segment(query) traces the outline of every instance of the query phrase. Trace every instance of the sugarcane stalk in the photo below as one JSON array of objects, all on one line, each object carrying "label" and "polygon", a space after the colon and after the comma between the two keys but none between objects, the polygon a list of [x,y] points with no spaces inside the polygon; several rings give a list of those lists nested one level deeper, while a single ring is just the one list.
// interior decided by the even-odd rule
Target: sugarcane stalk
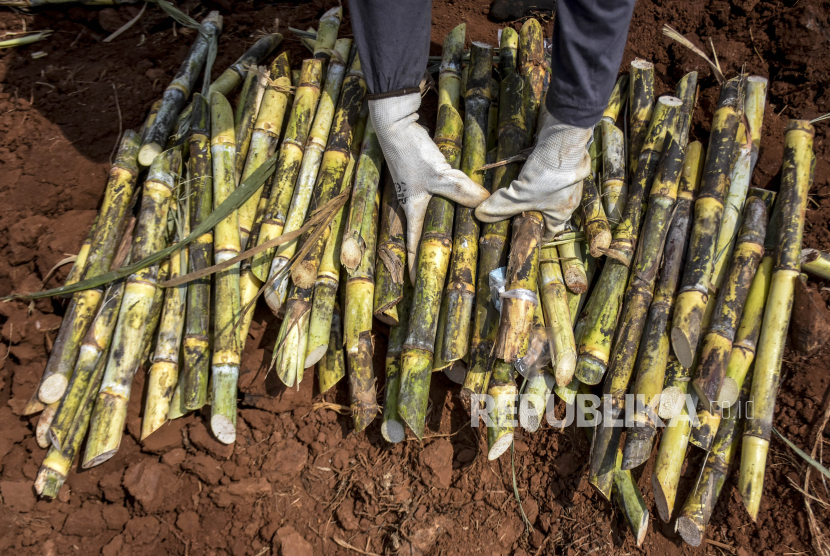
[{"label": "sugarcane stalk", "polygon": [[652,63],[641,59],[635,59],[630,66],[629,95],[629,173],[635,176],[640,160],[640,155],[645,145],[647,134],[654,110],[654,67]]},{"label": "sugarcane stalk", "polygon": [[264,67],[254,66],[248,72],[238,99],[236,110],[234,114],[234,125],[237,151],[235,164],[237,176],[241,176],[244,168],[250,146],[253,129],[257,119],[265,89],[267,76]]},{"label": "sugarcane stalk", "polygon": [[610,245],[612,236],[600,195],[592,175],[588,175],[583,181],[581,205],[584,215],[583,220],[583,226],[591,255],[596,258],[600,257]]},{"label": "sugarcane stalk", "polygon": [[[300,288],[293,285],[285,305],[286,310],[277,339],[272,360],[272,364],[280,380],[289,388],[298,387],[304,375],[304,366],[313,293],[313,288]],[[339,225],[338,220],[335,216],[335,223]]]},{"label": "sugarcane stalk", "polygon": [[695,204],[695,215],[689,247],[691,253],[695,254],[685,267],[680,291],[677,297],[671,332],[671,346],[682,365],[690,366],[697,348],[703,314],[709,295],[708,287],[713,268],[718,235],[724,210],[724,198],[729,187],[729,180],[740,117],[740,78],[734,78],[723,85],[718,106],[713,119],[712,132],[699,194]]},{"label": "sugarcane stalk", "polygon": [[[124,308],[119,314],[100,390],[97,395],[82,467],[88,468],[102,463],[114,455],[120,445],[134,373],[140,363],[145,347],[144,340],[158,286],[159,265],[155,263],[127,277],[122,303]],[[178,180],[181,164],[181,156],[178,148],[163,153],[154,160],[144,185],[141,210],[135,233],[130,259],[138,261],[160,250],[167,241],[166,224],[172,196]]]},{"label": "sugarcane stalk", "polygon": [[318,381],[318,386],[321,393],[326,393],[338,382],[346,375],[346,368],[345,359],[343,351],[343,332],[341,311],[339,302],[335,299],[330,330],[329,342],[326,352],[317,365]]},{"label": "sugarcane stalk", "polygon": [[[109,271],[123,232],[125,217],[134,200],[138,172],[137,157],[139,147],[138,134],[128,130],[122,139],[115,162],[111,168],[103,202],[90,241],[90,247],[85,258],[81,252],[74,268],[82,269],[80,279],[92,278]],[[74,294],[62,322],[38,389],[38,398],[46,405],[60,400],[65,391],[79,352],[81,343],[97,312],[104,293],[103,287],[87,289]],[[69,276],[67,283],[74,277]]]},{"label": "sugarcane stalk", "polygon": [[[290,71],[290,59],[288,53],[284,52],[275,59],[270,68],[268,84],[264,90],[258,112],[256,113],[250,138],[250,146],[247,150],[247,158],[243,168],[239,170],[240,182],[243,182],[269,158],[275,153],[278,146],[285,113],[288,103],[291,84]],[[239,208],[240,234],[240,243],[244,250],[247,246],[259,203],[266,185],[264,184]]]},{"label": "sugarcane stalk", "polygon": [[578,347],[578,356],[576,376],[581,382],[590,385],[598,384],[604,375],[608,365],[613,337],[621,307],[629,273],[629,265],[636,247],[640,223],[643,215],[643,198],[653,178],[662,150],[667,130],[673,127],[680,101],[674,97],[663,96],[657,101],[648,135],[641,153],[641,160],[630,190],[623,217],[615,230],[611,246],[607,252],[609,256],[593,292],[582,339]]},{"label": "sugarcane stalk", "polygon": [[[345,171],[351,157],[350,148],[354,147],[360,139],[357,135],[366,88],[360,63],[359,56],[355,55],[349,73],[344,80],[343,89],[339,103],[334,125],[322,163],[311,201],[311,209],[321,208],[346,187],[348,180]],[[291,276],[294,284],[301,288],[311,288],[316,280],[317,271],[322,253],[331,231],[330,225],[319,236],[310,247],[304,258],[296,262],[292,267]],[[311,232],[307,232],[300,240],[301,245],[308,241]]]},{"label": "sugarcane stalk", "polygon": [[[691,421],[695,416],[688,413],[688,406],[684,403],[680,412],[667,423],[662,435],[652,474],[652,490],[660,518],[665,522],[669,522],[673,513],[682,469],[685,458],[691,430]],[[666,382],[667,388],[673,388],[684,400],[688,392],[693,396],[689,387],[690,379],[690,369],[683,367],[673,356],[669,356],[666,371]]]},{"label": "sugarcane stalk", "polygon": [[615,341],[615,346],[609,366],[609,375],[605,380],[603,406],[604,414],[611,417],[610,422],[604,420],[597,429],[591,456],[589,482],[598,487],[598,478],[607,473],[615,461],[622,429],[613,422],[625,411],[625,397],[637,357],[648,311],[651,304],[679,186],[684,160],[684,150],[677,138],[669,134],[662,159],[651,188],[642,233],[642,240],[638,243],[636,256]]},{"label": "sugarcane stalk", "polygon": [[[373,356],[372,328],[374,289],[376,235],[370,232],[366,237],[366,251],[357,267],[347,280],[345,290],[344,333],[350,390],[350,401],[355,432],[361,432],[373,421],[378,412],[375,375],[372,362]],[[380,199],[376,188],[369,213],[364,215],[367,230],[376,230]],[[379,170],[379,163],[375,170],[367,169],[367,173],[375,173],[376,180]],[[364,163],[374,165],[376,161],[371,163],[368,158]]]},{"label": "sugarcane stalk", "polygon": [[87,264],[92,245],[92,240],[96,229],[99,216],[97,214],[90,228],[80,247],[75,260],[66,278],[65,285],[71,285],[80,281],[82,277]]},{"label": "sugarcane stalk", "polygon": [[681,144],[685,149],[688,145],[688,139],[693,117],[693,113],[697,95],[697,83],[698,73],[693,71],[685,75],[678,83],[675,90],[675,96],[680,99],[683,103],[679,111],[676,128],[677,130],[676,134],[681,142]]},{"label": "sugarcane stalk", "polygon": [[[236,409],[237,385],[242,348],[235,327],[240,316],[239,262],[216,274],[214,304],[214,343],[211,362],[211,375],[212,381],[210,426],[214,435],[221,443],[228,444],[234,442],[236,435]],[[232,111],[227,99],[219,93],[214,93],[211,98],[211,157],[213,173],[213,194],[214,210],[223,203],[236,187],[235,162],[235,138]],[[237,256],[240,252],[238,211],[233,211],[214,228],[214,257],[217,265]]]},{"label": "sugarcane stalk", "polygon": [[[300,83],[296,90],[294,101],[285,132],[281,144],[271,192],[261,226],[258,241],[259,246],[281,235],[286,221],[286,216],[299,172],[309,131],[319,98],[322,73],[322,60],[310,59],[303,62]],[[256,254],[252,260],[252,271],[257,278],[264,282],[268,280],[274,248]]]},{"label": "sugarcane stalk", "polygon": [[801,247],[805,222],[807,195],[812,181],[814,160],[813,147],[814,129],[806,120],[791,120],[786,127],[784,158],[782,172],[781,197],[782,210],[779,225],[779,237],[769,295],[759,340],[749,401],[755,410],[755,418],[748,421],[743,437],[741,465],[738,487],[750,517],[756,521],[761,498],[775,405],[775,399],[780,381],[780,371],[793,300],[794,285],[800,274]]},{"label": "sugarcane stalk", "polygon": [[324,60],[326,66],[332,57],[332,50],[336,42],[342,18],[343,6],[335,6],[323,14],[320,18],[316,35],[313,53],[314,57]]},{"label": "sugarcane stalk", "polygon": [[157,99],[151,106],[138,134],[140,138],[139,141],[139,147],[144,142],[147,133],[152,127],[164,99]]},{"label": "sugarcane stalk", "polygon": [[[561,267],[565,283],[569,291],[578,294],[582,294],[587,292],[588,286],[587,276],[584,264],[580,257],[577,256],[576,249],[576,242],[562,244],[558,246]],[[569,225],[570,230],[574,229]]]},{"label": "sugarcane stalk", "polygon": [[404,231],[404,211],[397,198],[391,174],[388,174],[384,181],[381,203],[377,257],[374,296],[374,315],[380,321],[392,326],[398,325],[397,304],[401,301],[403,294],[403,282],[409,277],[404,277],[404,268],[406,260],[406,251]]},{"label": "sugarcane stalk", "polygon": [[[210,363],[209,329],[211,309],[211,277],[204,277],[188,283],[187,288],[184,335],[182,344],[183,358],[182,372],[178,381],[181,385],[181,405],[188,410],[197,410],[206,404]],[[189,143],[189,153],[190,223],[194,228],[200,225],[213,209],[212,163],[210,149],[210,107],[206,98],[196,93],[193,102],[194,106]],[[189,271],[194,272],[209,267],[213,261],[213,230],[202,235],[189,245]]]},{"label": "sugarcane stalk", "polygon": [[726,411],[715,438],[702,469],[677,518],[676,529],[685,542],[696,547],[703,542],[705,530],[713,512],[720,494],[728,476],[739,445],[744,426],[741,416],[742,409],[747,412],[746,402],[749,395],[749,384],[748,380],[740,392],[740,401],[737,408],[733,407]]},{"label": "sugarcane stalk", "polygon": [[401,357],[408,331],[414,290],[409,284],[404,283],[404,296],[399,306],[400,325],[390,328],[388,348],[385,365],[386,379],[381,430],[381,434],[388,443],[399,443],[405,439],[405,424],[398,414],[398,401],[401,379]]},{"label": "sugarcane stalk", "polygon": [[612,489],[612,495],[619,506],[635,538],[638,547],[642,545],[648,530],[649,512],[639,488],[630,470],[621,468],[623,457],[621,448],[617,454],[617,460]]},{"label": "sugarcane stalk", "polygon": [[[209,39],[200,32],[173,80],[166,89],[163,95],[163,100],[151,127],[147,131],[138,155],[138,161],[140,165],[146,167],[151,165],[156,156],[161,153],[181,112],[195,86],[208,55]],[[212,11],[202,20],[201,25],[216,37],[222,33],[223,19],[218,11]]]},{"label": "sugarcane stalk", "polygon": [[[338,53],[329,64],[325,83],[308,137],[302,162],[286,219],[283,234],[289,234],[301,228],[305,221],[311,198],[333,122],[346,70],[346,61],[353,45],[351,39],[337,39],[334,49]],[[299,240],[295,239],[278,246],[271,263],[270,276],[277,276],[273,288],[276,292],[273,296],[282,305],[286,299],[289,281],[285,269],[297,251]]]},{"label": "sugarcane stalk", "polygon": [[628,200],[628,186],[626,178],[625,157],[625,139],[623,131],[613,125],[603,122],[602,133],[603,148],[602,155],[603,168],[601,189],[607,217],[610,223],[616,224],[621,221],[623,212]]},{"label": "sugarcane stalk", "polygon": [[745,112],[749,126],[749,134],[752,143],[750,161],[750,166],[749,175],[753,173],[758,159],[764,114],[765,111],[768,80],[761,76],[749,76],[746,83],[745,106]]},{"label": "sugarcane stalk", "polygon": [[762,200],[752,197],[747,204],[733,256],[729,266],[725,286],[719,293],[716,307],[714,311],[715,316],[704,339],[697,375],[692,384],[705,409],[711,413],[716,412],[734,338],[749,291],[750,287],[764,250],[764,239],[766,232],[766,209]]},{"label": "sugarcane stalk", "polygon": [[[339,283],[340,265],[344,257],[340,242],[346,239],[348,232],[343,229],[348,225],[345,216],[341,220],[339,229],[334,227],[321,261],[314,293],[305,366],[307,368],[318,362],[327,349],[333,309]],[[362,252],[358,265],[365,256],[374,257],[374,253],[366,252],[366,246],[376,244],[377,224],[375,206],[376,196],[379,203],[378,187],[383,159],[378,140],[370,120],[364,134],[359,162],[356,171],[352,196],[350,203],[349,216],[357,217],[357,212],[364,221],[355,225],[362,244]],[[361,202],[364,206],[359,210],[355,209],[355,202]]]},{"label": "sugarcane stalk", "polygon": [[674,214],[665,243],[663,258],[663,267],[649,311],[643,334],[642,343],[636,365],[636,380],[631,392],[634,396],[642,395],[642,402],[636,408],[627,432],[621,468],[626,470],[635,468],[643,463],[650,457],[657,427],[650,414],[663,388],[669,353],[669,324],[683,266],[686,247],[690,233],[690,223],[693,203],[699,187],[704,157],[703,148],[699,142],[693,142],[687,147],[679,184]]},{"label": "sugarcane stalk", "polygon": [[810,275],[824,279],[830,279],[830,255],[816,249],[808,248],[802,248],[801,269]]},{"label": "sugarcane stalk", "polygon": [[[179,378],[180,352],[186,306],[187,284],[165,289],[164,300],[153,362],[147,374],[147,387],[141,431],[141,441],[146,438],[166,422],[175,387]],[[187,267],[188,260],[186,249],[170,257],[169,279],[179,277]],[[183,224],[185,229],[189,228],[185,220]],[[182,214],[182,218],[187,218],[187,214]]]},{"label": "sugarcane stalk", "polygon": [[235,62],[229,67],[217,78],[210,84],[209,95],[217,92],[227,97],[239,84],[244,79],[248,67],[258,64],[267,58],[279,45],[284,37],[278,33],[273,33],[264,36],[255,43]]}]

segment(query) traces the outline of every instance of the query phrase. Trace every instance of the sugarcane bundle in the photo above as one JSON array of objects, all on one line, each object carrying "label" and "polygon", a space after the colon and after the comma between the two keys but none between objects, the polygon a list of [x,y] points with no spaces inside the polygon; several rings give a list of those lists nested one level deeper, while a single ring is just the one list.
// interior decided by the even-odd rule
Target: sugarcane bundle
[{"label": "sugarcane bundle", "polygon": [[[333,49],[338,53],[329,64],[325,84],[314,117],[314,121],[309,132],[304,153],[282,235],[292,234],[300,229],[305,221],[314,188],[321,165],[338,104],[347,67],[346,63],[352,48],[352,39],[338,39]],[[270,274],[275,281],[273,288],[277,292],[274,296],[282,305],[287,297],[289,279],[285,274],[285,270],[298,248],[299,237],[277,247],[272,261]]]},{"label": "sugarcane bundle", "polygon": [[604,375],[610,358],[612,341],[628,278],[630,261],[633,257],[643,211],[643,198],[650,185],[662,152],[667,130],[673,127],[681,101],[674,97],[664,96],[657,100],[648,134],[641,153],[641,160],[631,186],[623,217],[616,229],[612,243],[607,252],[606,264],[592,293],[584,332],[578,348],[576,375],[581,382],[590,385],[598,384]]},{"label": "sugarcane bundle", "polygon": [[653,441],[656,434],[656,425],[650,414],[663,388],[669,353],[669,324],[681,273],[683,268],[687,242],[689,237],[693,203],[699,186],[704,156],[702,144],[693,141],[686,150],[673,217],[665,242],[663,265],[652,302],[649,309],[636,364],[636,378],[631,394],[644,396],[636,408],[632,420],[634,425],[629,427],[623,452],[622,469],[632,469],[645,462],[651,454]]},{"label": "sugarcane bundle", "polygon": [[[442,307],[442,294],[450,261],[451,233],[455,211],[454,203],[439,196],[433,196],[427,207],[418,255],[414,287],[408,311],[407,331],[403,338],[399,366],[399,390],[391,398],[396,400],[395,416],[410,427],[418,437],[422,436],[436,349],[442,344],[436,341]],[[465,26],[458,26],[445,38],[442,65],[445,69],[439,82],[439,108],[435,139],[437,146],[452,168],[470,170],[480,161],[486,140],[479,116],[485,103],[478,103],[478,95],[489,94],[492,53],[490,46],[473,42],[465,97],[470,106],[467,111],[468,123],[465,127],[455,107],[460,103],[461,89],[454,84],[460,71]],[[466,157],[462,163],[461,150],[462,132],[469,146]],[[448,296],[443,295],[445,304]]]},{"label": "sugarcane bundle", "polygon": [[728,188],[740,117],[741,93],[741,78],[734,78],[723,84],[717,110],[713,119],[712,131],[699,194],[695,204],[695,214],[689,248],[695,256],[689,260],[685,268],[680,291],[677,297],[670,338],[672,347],[681,364],[691,366],[694,355],[697,350],[704,310],[709,296],[708,286],[714,263],[716,245],[724,208],[724,199]]},{"label": "sugarcane bundle", "polygon": [[[643,331],[651,303],[666,240],[670,227],[684,161],[684,150],[679,139],[668,133],[664,153],[650,191],[647,210],[628,288],[616,335],[614,352],[609,365],[609,372],[604,384],[604,410],[612,419],[604,421],[597,429],[591,459],[590,483],[599,488],[599,479],[615,462],[622,429],[613,422],[625,411],[625,397],[638,354]],[[610,496],[600,488],[600,492],[605,496]],[[610,402],[610,408],[605,406]]]},{"label": "sugarcane bundle", "polygon": [[807,196],[812,181],[815,156],[813,152],[814,129],[806,120],[792,120],[787,124],[780,201],[782,206],[778,228],[778,239],[773,273],[755,360],[754,374],[749,399],[755,411],[755,418],[748,422],[743,435],[739,490],[751,519],[756,520],[763,489],[764,474],[772,429],[772,421],[779,382],[784,346],[792,308],[794,286],[800,272],[801,248],[805,219]]}]

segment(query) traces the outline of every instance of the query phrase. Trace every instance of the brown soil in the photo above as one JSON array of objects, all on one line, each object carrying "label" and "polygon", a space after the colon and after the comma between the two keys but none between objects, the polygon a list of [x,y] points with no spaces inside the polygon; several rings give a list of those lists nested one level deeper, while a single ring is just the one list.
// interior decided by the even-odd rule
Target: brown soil
[{"label": "brown soil", "polygon": [[[805,501],[793,485],[802,483],[804,464],[776,439],[773,443],[758,524],[752,524],[744,512],[732,473],[706,533],[717,544],[691,549],[653,512],[645,545],[638,551],[621,516],[598,498],[587,483],[583,467],[590,449],[581,431],[545,429],[516,441],[515,477],[532,530],[526,535],[513,493],[510,457],[488,463],[483,431],[470,428],[453,386],[440,374],[433,381],[427,439],[390,446],[381,439],[377,421],[363,435],[352,434],[350,418],[320,405],[310,372],[298,391],[285,391],[266,370],[278,325],[265,310],[257,313],[245,354],[237,444],[226,448],[211,438],[202,415],[192,415],[171,423],[142,443],[137,440],[142,398],[135,395],[121,449],[113,459],[89,471],[74,471],[57,501],[36,500],[31,485],[44,454],[32,436],[37,419],[18,416],[36,386],[64,309],[61,300],[0,304],[0,467],[0,552],[20,554],[266,554],[305,555],[316,554],[580,554],[588,552],[670,554],[779,554],[812,552]],[[136,25],[109,45],[99,41],[137,13],[137,7],[44,9],[31,14],[0,11],[0,32],[48,28],[56,31],[47,42],[0,53],[0,294],[37,289],[46,273],[68,253],[75,253],[96,212],[119,128],[135,128],[175,72],[194,37],[151,6]],[[745,63],[748,71],[771,79],[761,154],[753,185],[778,189],[785,119],[830,112],[830,3],[826,0],[744,0],[720,1],[640,0],[631,25],[624,63],[640,57],[656,62],[658,93],[670,92],[681,75],[693,69],[701,73],[701,91],[692,134],[705,142],[718,89],[702,60],[659,34],[665,22],[705,46],[711,36],[725,74],[732,75]],[[830,350],[822,348],[811,356],[788,352],[774,426],[808,452],[827,404]],[[252,7],[252,3],[215,0],[203,6],[185,2],[195,16],[213,7],[226,15],[216,68],[223,69],[278,17],[281,26],[308,27],[333,0]],[[818,159],[805,240],[806,246],[830,250],[830,147],[827,123],[817,124],[816,153]],[[498,25],[487,20],[488,2],[481,0],[434,0],[432,51],[437,54],[446,31],[466,20],[469,39],[495,42]],[[691,450],[680,495],[689,489],[704,454]],[[635,474],[652,510],[649,464]],[[381,369],[387,328],[377,325],[376,364]],[[284,44],[299,62],[307,53],[289,33]],[[347,405],[346,383],[324,401]],[[813,503],[820,525],[828,531],[828,513]],[[143,374],[139,372],[134,392],[142,392]],[[61,282],[68,268],[64,266],[52,283]],[[33,60],[36,50],[48,55]]]}]

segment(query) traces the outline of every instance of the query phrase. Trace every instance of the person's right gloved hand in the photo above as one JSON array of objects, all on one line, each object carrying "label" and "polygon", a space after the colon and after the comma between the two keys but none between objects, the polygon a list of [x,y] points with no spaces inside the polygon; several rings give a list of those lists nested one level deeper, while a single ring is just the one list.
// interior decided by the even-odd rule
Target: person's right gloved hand
[{"label": "person's right gloved hand", "polygon": [[590,171],[590,156],[586,148],[592,135],[592,128],[580,128],[559,121],[546,112],[543,117],[543,122],[537,143],[518,176],[509,186],[496,192],[476,208],[475,216],[483,222],[497,222],[526,211],[540,211],[544,217],[546,227],[545,240],[549,241],[555,234],[560,233],[581,199],[582,181]]},{"label": "person's right gloved hand", "polygon": [[460,170],[452,169],[424,128],[417,124],[417,111],[421,103],[421,97],[419,91],[399,96],[390,96],[375,100],[369,100],[370,117],[394,182],[398,198],[406,215],[406,248],[411,280],[414,286],[417,263],[416,256],[428,204],[432,195],[440,195],[467,207],[477,207],[490,193],[483,187],[473,181]]}]

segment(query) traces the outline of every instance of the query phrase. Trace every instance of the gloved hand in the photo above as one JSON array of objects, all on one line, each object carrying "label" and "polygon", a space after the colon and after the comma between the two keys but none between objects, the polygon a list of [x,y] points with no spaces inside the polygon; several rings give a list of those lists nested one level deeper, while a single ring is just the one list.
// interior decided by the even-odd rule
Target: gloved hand
[{"label": "gloved hand", "polygon": [[555,234],[560,233],[581,199],[582,181],[590,172],[590,156],[587,149],[589,140],[592,136],[592,129],[580,128],[559,122],[546,111],[537,143],[522,169],[517,180],[513,181],[509,187],[499,190],[479,205],[474,214],[482,222],[497,222],[525,211],[539,211],[543,214],[546,226],[545,241],[552,239]]},{"label": "gloved hand", "polygon": [[404,210],[407,220],[406,240],[410,277],[413,283],[416,272],[416,255],[428,204],[432,195],[440,195],[467,207],[475,207],[489,196],[489,192],[466,176],[462,171],[451,168],[425,129],[416,123],[418,117],[416,113],[421,103],[421,95],[414,93],[369,101],[370,116],[395,185],[398,198]]}]

